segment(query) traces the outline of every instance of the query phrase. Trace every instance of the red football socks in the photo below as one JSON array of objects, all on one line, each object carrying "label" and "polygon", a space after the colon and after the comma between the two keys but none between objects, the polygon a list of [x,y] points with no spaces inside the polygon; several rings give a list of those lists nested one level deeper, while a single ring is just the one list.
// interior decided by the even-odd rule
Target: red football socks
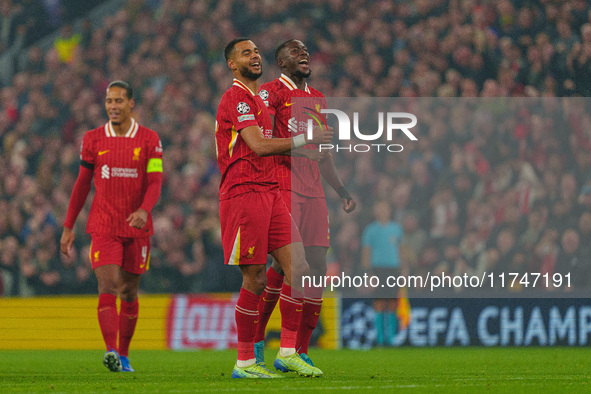
[{"label": "red football socks", "polygon": [[297,333],[302,315],[303,305],[303,294],[287,285],[284,283],[281,291],[279,304],[281,315],[281,335],[280,348],[295,348]]},{"label": "red football socks", "polygon": [[111,294],[99,294],[98,313],[98,318],[99,324],[107,350],[117,350],[117,338],[119,322],[119,317],[117,311],[116,296]]},{"label": "red football socks", "polygon": [[304,298],[302,315],[299,329],[297,334],[296,345],[297,352],[301,354],[303,353],[307,354],[312,333],[316,326],[318,321],[322,305],[322,298],[308,298]]},{"label": "red football socks", "polygon": [[267,271],[267,284],[260,298],[258,306],[259,317],[254,340],[255,343],[265,339],[265,331],[271,315],[279,299],[284,278],[284,276],[279,274],[273,269],[270,267]]},{"label": "red football socks", "polygon": [[254,349],[254,337],[259,315],[257,308],[258,306],[260,297],[249,291],[241,287],[235,310],[235,315],[238,339],[238,360],[241,361],[255,360]]},{"label": "red football socks", "polygon": [[128,357],[129,346],[134,333],[138,317],[139,304],[137,299],[131,303],[121,300],[121,305],[119,319],[119,355]]}]

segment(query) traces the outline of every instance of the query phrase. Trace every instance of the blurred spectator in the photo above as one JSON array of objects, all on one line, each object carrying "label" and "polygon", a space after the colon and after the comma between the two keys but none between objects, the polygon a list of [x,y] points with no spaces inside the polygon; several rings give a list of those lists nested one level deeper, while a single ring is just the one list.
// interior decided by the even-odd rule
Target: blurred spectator
[{"label": "blurred spectator", "polygon": [[54,47],[57,52],[60,62],[68,64],[73,62],[80,48],[80,42],[82,38],[81,34],[73,34],[71,25],[67,24],[60,29],[60,35],[56,39],[54,43]]},{"label": "blurred spectator", "polygon": [[[577,230],[573,228],[569,228],[562,234],[560,246],[560,250],[557,254],[554,272],[561,274],[563,279],[562,284],[562,289],[569,291],[583,289],[588,289],[590,278],[591,280],[591,265],[588,264],[587,257],[582,255],[580,245],[580,235]],[[564,275],[570,275],[570,287],[567,286],[567,280]]]}]

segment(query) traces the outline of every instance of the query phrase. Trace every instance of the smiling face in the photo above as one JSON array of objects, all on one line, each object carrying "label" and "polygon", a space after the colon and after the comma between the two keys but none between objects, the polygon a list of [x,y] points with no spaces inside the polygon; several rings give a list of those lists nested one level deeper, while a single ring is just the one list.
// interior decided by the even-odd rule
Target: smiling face
[{"label": "smiling face", "polygon": [[304,43],[298,40],[289,41],[282,50],[279,58],[278,59],[278,64],[284,73],[291,77],[306,78],[310,75],[311,71],[309,65],[310,57],[307,48]]},{"label": "smiling face", "polygon": [[128,121],[131,117],[131,110],[134,106],[134,99],[130,99],[127,97],[127,93],[125,89],[118,86],[111,86],[107,91],[105,102],[106,111],[110,121],[114,125],[120,125]]},{"label": "smiling face", "polygon": [[228,61],[228,65],[233,72],[237,72],[244,77],[251,80],[257,80],[262,74],[262,63],[260,54],[258,49],[253,42],[249,40],[245,40],[235,44],[234,49]]}]

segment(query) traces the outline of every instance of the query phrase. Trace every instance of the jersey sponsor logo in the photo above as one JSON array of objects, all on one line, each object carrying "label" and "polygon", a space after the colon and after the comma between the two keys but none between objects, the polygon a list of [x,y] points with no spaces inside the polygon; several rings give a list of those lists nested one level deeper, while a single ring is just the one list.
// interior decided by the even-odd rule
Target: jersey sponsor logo
[{"label": "jersey sponsor logo", "polygon": [[133,178],[138,178],[139,174],[136,168],[124,168],[115,167],[111,168],[111,177]]},{"label": "jersey sponsor logo", "polygon": [[109,166],[105,164],[101,168],[101,178],[104,179],[110,179],[110,171]]},{"label": "jersey sponsor logo", "polygon": [[134,151],[133,159],[131,159],[136,161],[140,159],[139,154],[140,156],[141,148],[142,147],[136,147],[138,148],[134,148],[133,153]]},{"label": "jersey sponsor logo", "polygon": [[261,90],[259,93],[259,97],[263,100],[267,100],[267,99],[269,96],[269,94],[267,90]]},{"label": "jersey sponsor logo", "polygon": [[298,123],[295,117],[293,117],[289,119],[288,124],[288,129],[293,133],[297,133],[298,131]]},{"label": "jersey sponsor logo", "polygon": [[238,121],[241,122],[249,120],[255,120],[255,116],[252,114],[245,114],[247,115],[242,115],[238,117]]},{"label": "jersey sponsor logo", "polygon": [[98,154],[100,156],[109,152],[111,150],[106,150],[102,151],[99,151]]},{"label": "jersey sponsor logo", "polygon": [[264,138],[272,138],[273,130],[271,129],[264,129],[263,127],[259,126],[259,127]]},{"label": "jersey sponsor logo", "polygon": [[237,111],[242,114],[246,114],[251,111],[249,105],[243,102],[239,102],[237,106]]},{"label": "jersey sponsor logo", "polygon": [[139,174],[136,168],[122,168],[116,167],[110,168],[106,164],[101,167],[101,179],[110,179],[111,177],[130,178],[138,178]]}]

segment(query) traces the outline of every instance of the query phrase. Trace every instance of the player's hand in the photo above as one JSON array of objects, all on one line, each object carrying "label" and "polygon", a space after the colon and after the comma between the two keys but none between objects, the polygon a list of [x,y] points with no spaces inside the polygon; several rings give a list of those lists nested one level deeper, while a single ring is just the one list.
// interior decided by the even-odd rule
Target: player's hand
[{"label": "player's hand", "polygon": [[328,128],[324,127],[317,126],[313,128],[313,138],[307,141],[308,143],[317,144],[315,145],[323,144],[331,142],[334,134],[333,128],[329,126]]},{"label": "player's hand", "polygon": [[320,163],[324,162],[324,161],[330,157],[330,153],[329,153],[325,151],[320,151],[308,149],[303,149],[306,151],[305,154],[306,158],[313,161]]},{"label": "player's hand", "polygon": [[343,210],[347,213],[349,213],[353,211],[356,207],[356,201],[351,197],[347,197],[349,198],[342,198],[342,204]]},{"label": "player's hand", "polygon": [[126,220],[126,222],[128,222],[130,226],[139,229],[141,229],[146,225],[148,217],[148,212],[141,208],[129,215],[129,216]]},{"label": "player's hand", "polygon": [[70,251],[71,253],[73,243],[75,239],[75,235],[73,229],[68,228],[64,227],[62,235],[60,241],[60,249],[62,253],[68,257],[70,257]]}]

